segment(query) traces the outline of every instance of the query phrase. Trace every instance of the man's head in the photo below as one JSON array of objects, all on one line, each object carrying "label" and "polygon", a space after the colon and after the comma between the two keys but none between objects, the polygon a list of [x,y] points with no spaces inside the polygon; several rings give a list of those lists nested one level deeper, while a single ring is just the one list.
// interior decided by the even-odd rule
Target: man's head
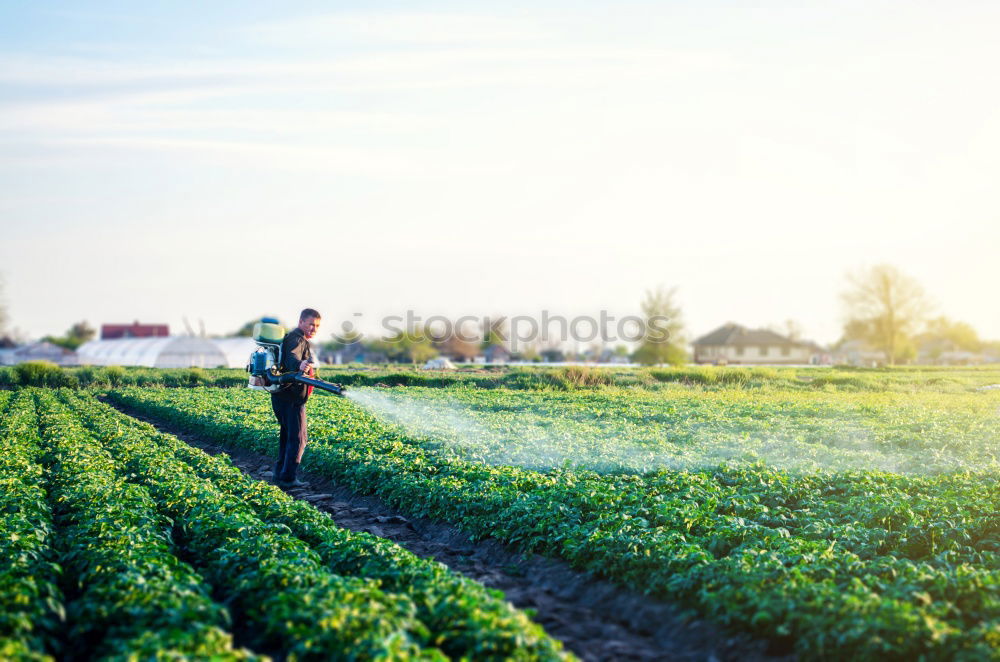
[{"label": "man's head", "polygon": [[321,317],[318,311],[310,308],[306,308],[301,312],[298,324],[298,327],[302,332],[306,339],[311,339],[318,332],[321,321]]}]

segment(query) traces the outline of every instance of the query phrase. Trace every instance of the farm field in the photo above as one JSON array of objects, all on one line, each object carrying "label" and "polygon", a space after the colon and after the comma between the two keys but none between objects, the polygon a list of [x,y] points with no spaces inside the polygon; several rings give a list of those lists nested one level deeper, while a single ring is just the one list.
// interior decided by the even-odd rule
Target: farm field
[{"label": "farm field", "polygon": [[[997,490],[1000,398],[983,371],[952,371],[880,391],[879,383],[907,373],[865,373],[864,381],[815,387],[767,382],[737,386],[704,379],[701,384],[666,382],[655,388],[599,388],[574,390],[431,388],[357,389],[352,400],[318,399],[310,406],[310,445],[304,467],[363,493],[373,493],[407,513],[447,521],[472,533],[556,557],[665,599],[681,601],[717,622],[770,639],[776,651],[794,651],[805,658],[997,658],[1000,647],[1000,494]],[[245,390],[125,388],[108,393],[113,401],[230,446],[272,454],[276,438],[268,398]]]},{"label": "farm field", "polygon": [[0,393],[0,638],[0,658],[7,660],[82,659],[429,659],[498,659],[557,660],[571,657],[536,624],[494,592],[375,536],[343,530],[323,513],[265,483],[248,478],[227,461],[210,456],[117,411],[83,391],[24,389]]},{"label": "farm field", "polygon": [[735,465],[762,462],[771,467],[809,471],[820,470],[878,469],[900,473],[929,473],[1000,468],[1000,417],[996,417],[998,395],[974,394],[845,392],[836,394],[752,389],[704,390],[679,387],[651,392],[631,390],[585,390],[565,392],[419,388],[366,390],[352,392],[353,399],[385,422],[392,422],[440,456],[493,465],[511,465],[543,470],[562,466],[606,472],[622,471],[645,472],[663,469],[689,469],[725,463]]},{"label": "farm field", "polygon": [[[599,367],[505,366],[483,366],[462,363],[456,371],[425,371],[399,364],[377,366],[359,365],[324,366],[321,373],[326,380],[353,386],[373,386],[377,385],[442,387],[463,386],[491,389],[573,390],[582,387],[624,387],[651,390],[668,389],[678,384],[703,388],[777,388],[797,391],[922,392],[973,392],[977,389],[1000,383],[1000,368],[991,365],[965,368],[920,366],[879,369],[839,367],[735,367],[699,366],[664,368]],[[101,367],[91,366],[63,368],[35,362],[12,367],[0,365],[0,388],[24,386],[81,388],[154,387],[244,387],[248,376],[244,369],[165,369],[115,366]]]}]

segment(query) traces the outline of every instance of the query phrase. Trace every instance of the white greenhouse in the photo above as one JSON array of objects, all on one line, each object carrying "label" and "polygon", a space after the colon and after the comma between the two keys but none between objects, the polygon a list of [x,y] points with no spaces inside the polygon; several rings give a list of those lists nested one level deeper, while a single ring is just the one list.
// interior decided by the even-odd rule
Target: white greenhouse
[{"label": "white greenhouse", "polygon": [[218,339],[187,336],[172,336],[168,337],[134,338],[89,341],[77,349],[79,364],[135,366],[162,368],[186,368],[190,367],[213,368],[220,367],[241,368],[245,366],[248,358],[256,346],[251,338],[224,338]]}]

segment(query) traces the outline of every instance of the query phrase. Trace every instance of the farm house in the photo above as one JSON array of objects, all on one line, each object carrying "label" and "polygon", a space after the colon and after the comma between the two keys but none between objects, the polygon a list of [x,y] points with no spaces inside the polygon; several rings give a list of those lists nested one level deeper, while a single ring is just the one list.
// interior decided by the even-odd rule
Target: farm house
[{"label": "farm house", "polygon": [[243,367],[255,346],[250,338],[230,338],[216,339],[187,336],[130,338],[107,340],[95,340],[84,344],[77,351],[80,364],[136,366],[163,368],[176,368],[199,367],[205,368],[228,367]]}]

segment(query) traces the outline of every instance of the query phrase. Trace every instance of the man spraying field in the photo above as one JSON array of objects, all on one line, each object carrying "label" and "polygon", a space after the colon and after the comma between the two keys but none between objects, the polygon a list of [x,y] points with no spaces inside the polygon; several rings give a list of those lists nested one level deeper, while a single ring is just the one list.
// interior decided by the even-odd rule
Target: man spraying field
[{"label": "man spraying field", "polygon": [[[313,390],[313,385],[292,382],[282,385],[271,394],[272,408],[280,426],[279,449],[273,475],[276,485],[285,488],[302,486],[307,484],[297,479],[297,473],[307,442],[306,403]],[[282,341],[280,356],[281,362],[279,369],[283,372],[301,372],[305,377],[316,378],[309,341],[318,332],[321,321],[320,312],[307,307],[301,313],[297,327],[287,334]]]}]

